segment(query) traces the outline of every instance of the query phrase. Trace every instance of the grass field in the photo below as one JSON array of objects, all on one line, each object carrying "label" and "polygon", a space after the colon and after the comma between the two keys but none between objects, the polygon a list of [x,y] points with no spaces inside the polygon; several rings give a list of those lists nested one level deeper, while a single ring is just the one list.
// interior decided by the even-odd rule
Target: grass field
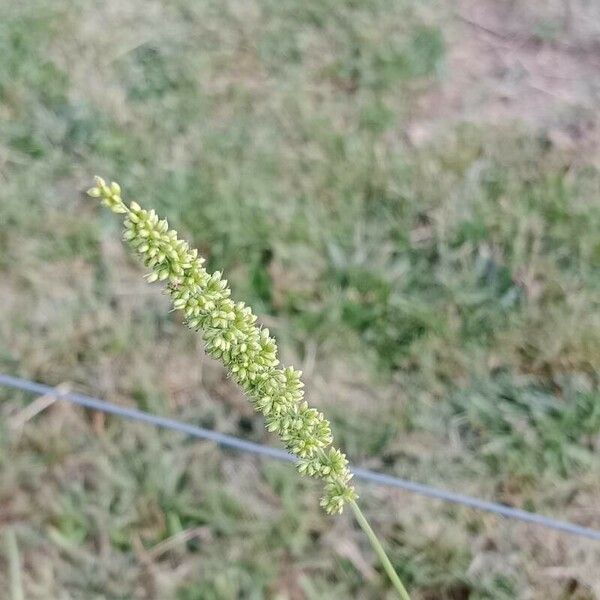
[{"label": "grass field", "polygon": [[[593,2],[441,2],[305,0],[148,1],[3,0],[0,17],[0,370],[274,445],[244,397],[204,353],[200,340],[169,313],[167,299],[143,281],[141,268],[120,243],[118,222],[83,194],[95,173],[121,182],[124,196],[159,210],[208,257],[209,267],[224,269],[237,297],[248,301],[277,337],[286,361],[304,369],[309,399],[331,419],[337,441],[357,464],[600,528],[600,37],[600,11]],[[0,388],[0,591],[6,600],[63,600],[380,599],[394,596],[351,515],[328,519],[318,508],[319,485],[299,480],[292,467],[227,452],[171,434],[57,403],[16,428],[29,396]],[[359,485],[363,505],[415,599],[600,599],[600,546],[592,543],[401,493]]]}]

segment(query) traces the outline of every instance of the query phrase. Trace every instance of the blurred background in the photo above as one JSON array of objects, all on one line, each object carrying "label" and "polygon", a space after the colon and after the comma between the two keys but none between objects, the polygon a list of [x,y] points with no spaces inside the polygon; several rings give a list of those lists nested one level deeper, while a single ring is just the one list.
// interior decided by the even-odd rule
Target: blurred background
[{"label": "blurred background", "polygon": [[[284,361],[304,369],[309,399],[331,419],[336,439],[356,464],[600,528],[600,4],[595,0],[476,0],[411,2],[406,0],[184,0],[160,1],[2,0],[0,12],[0,370],[265,443],[277,444],[220,366],[204,356],[200,338],[186,329],[120,241],[119,220],[84,195],[95,173],[122,183],[124,197],[157,209],[205,255],[211,269],[224,268],[236,296],[252,305],[280,342]],[[22,418],[32,396],[1,388],[0,393],[0,597],[44,600],[107,599],[380,599],[394,596],[350,514],[330,519],[318,509],[319,484],[299,479],[293,468],[185,439],[179,435],[56,403],[32,418]],[[359,484],[363,505],[415,599],[600,599],[600,545],[388,489]]]}]

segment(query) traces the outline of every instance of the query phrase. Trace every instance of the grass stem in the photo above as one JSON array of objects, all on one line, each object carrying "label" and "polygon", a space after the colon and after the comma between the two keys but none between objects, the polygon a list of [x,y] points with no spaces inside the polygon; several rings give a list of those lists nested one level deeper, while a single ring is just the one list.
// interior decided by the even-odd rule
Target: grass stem
[{"label": "grass stem", "polygon": [[350,504],[354,512],[357,521],[367,536],[371,544],[382,564],[388,576],[399,596],[403,600],[410,600],[410,596],[391,563],[386,553],[377,536],[371,527],[366,518],[355,501],[352,501]]}]

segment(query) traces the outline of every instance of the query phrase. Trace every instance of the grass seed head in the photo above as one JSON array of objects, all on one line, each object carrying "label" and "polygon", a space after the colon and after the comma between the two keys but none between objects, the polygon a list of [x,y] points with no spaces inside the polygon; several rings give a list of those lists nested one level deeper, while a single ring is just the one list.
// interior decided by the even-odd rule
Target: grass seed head
[{"label": "grass seed head", "polygon": [[219,271],[208,273],[203,266],[204,260],[169,228],[167,221],[159,218],[153,210],[146,210],[134,201],[127,206],[122,199],[120,186],[114,182],[107,184],[101,177],[96,177],[94,186],[87,192],[91,197],[98,198],[115,213],[124,214],[124,238],[141,257],[149,271],[146,276],[148,282],[164,281],[174,309],[182,311],[189,327],[202,333],[208,353],[222,362],[239,385],[243,388],[257,411],[265,415],[267,431],[277,433],[289,451],[299,458],[298,469],[301,474],[322,479],[325,483],[325,493],[320,503],[328,513],[340,513],[347,502],[355,500],[357,496],[350,482],[351,476],[345,455],[338,449],[331,447],[333,439],[329,422],[305,401],[300,372],[292,367],[279,367],[276,342],[267,329],[256,325],[256,317],[248,306],[230,299],[231,291]]}]

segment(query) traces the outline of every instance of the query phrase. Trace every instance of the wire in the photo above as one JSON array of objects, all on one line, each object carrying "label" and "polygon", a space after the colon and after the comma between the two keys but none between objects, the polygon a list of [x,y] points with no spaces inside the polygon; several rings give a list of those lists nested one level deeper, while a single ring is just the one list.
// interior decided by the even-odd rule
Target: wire
[{"label": "wire", "polygon": [[[135,409],[121,406],[81,394],[61,391],[54,387],[0,373],[0,384],[9,387],[37,394],[50,395],[83,407],[126,418],[186,434],[193,437],[215,442],[220,446],[290,462],[297,462],[296,457],[282,450],[265,445],[244,440],[239,438]],[[475,510],[487,512],[554,530],[593,540],[600,541],[600,530],[593,529],[539,514],[449,491],[361,468],[350,466],[352,471],[357,479],[399,489],[446,502],[466,506]]]}]

